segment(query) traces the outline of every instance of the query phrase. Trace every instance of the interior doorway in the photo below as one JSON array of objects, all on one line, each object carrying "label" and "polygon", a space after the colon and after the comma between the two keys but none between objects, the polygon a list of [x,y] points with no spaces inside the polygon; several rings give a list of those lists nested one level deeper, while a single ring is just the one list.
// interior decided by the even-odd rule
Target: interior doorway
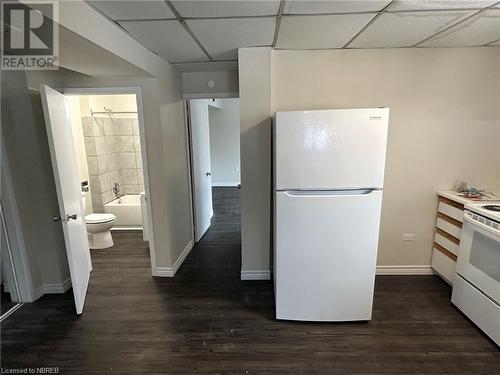
[{"label": "interior doorway", "polygon": [[140,89],[134,88],[114,89],[68,89],[63,93],[42,84],[41,93],[55,182],[61,214],[53,219],[62,223],[77,314],[82,313],[92,268],[91,251],[105,251],[114,247],[113,230],[143,231],[143,240],[149,242],[151,263],[154,267],[154,247],[151,220],[151,210],[144,127]]},{"label": "interior doorway", "polygon": [[241,187],[240,161],[239,98],[230,98],[226,99],[194,99],[186,101],[188,133],[189,137],[193,207],[194,242],[199,242],[211,225],[214,214],[214,207],[216,203],[222,214],[224,206],[230,203],[224,199],[232,199],[230,205],[235,206],[234,198],[238,200],[237,204],[239,208],[239,192],[233,192]]}]

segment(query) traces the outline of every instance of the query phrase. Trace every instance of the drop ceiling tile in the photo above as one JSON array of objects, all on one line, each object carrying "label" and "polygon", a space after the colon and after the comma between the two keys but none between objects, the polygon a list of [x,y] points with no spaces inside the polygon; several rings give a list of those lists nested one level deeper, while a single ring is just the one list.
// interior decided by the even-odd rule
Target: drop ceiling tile
[{"label": "drop ceiling tile", "polygon": [[351,0],[331,0],[327,1],[324,0],[320,1],[286,1],[284,9],[284,14],[323,14],[342,13],[359,12],[378,11],[382,9],[390,3],[390,0],[359,0],[355,1]]},{"label": "drop ceiling tile", "polygon": [[480,46],[500,38],[500,9],[494,9],[485,11],[470,19],[423,43],[419,46],[436,47],[455,47]]},{"label": "drop ceiling tile", "polygon": [[91,4],[109,17],[114,20],[143,19],[156,19],[175,18],[175,16],[165,2],[155,0],[157,1],[91,1]]},{"label": "drop ceiling tile", "polygon": [[201,49],[178,21],[174,20],[163,20],[161,21],[142,21],[120,22],[118,23],[140,42],[151,50],[170,62],[199,61],[206,60],[207,57]]},{"label": "drop ceiling tile", "polygon": [[400,0],[395,2],[386,10],[391,11],[407,11],[420,10],[425,11],[425,10],[460,9],[480,9],[494,4],[497,0]]},{"label": "drop ceiling tile", "polygon": [[408,47],[413,45],[421,41],[448,26],[464,18],[471,13],[468,11],[447,11],[445,12],[435,11],[429,12],[389,13],[384,13],[371,24],[349,47],[354,48],[367,48]]},{"label": "drop ceiling tile", "polygon": [[326,15],[304,16],[285,16],[282,18],[276,47],[284,49],[316,49],[341,48],[373,18],[375,14],[357,14],[355,15]]},{"label": "drop ceiling tile", "polygon": [[183,0],[179,1],[172,1],[172,3],[179,13],[184,17],[219,17],[242,16],[252,16],[277,15],[280,2],[279,0],[268,0],[250,1],[246,0],[204,1],[188,1]]},{"label": "drop ceiling tile", "polygon": [[271,45],[273,40],[275,25],[275,17],[268,17],[264,18],[238,18],[226,19],[186,20],[188,26],[208,52],[214,59],[223,60],[237,59],[237,49],[245,47]]}]

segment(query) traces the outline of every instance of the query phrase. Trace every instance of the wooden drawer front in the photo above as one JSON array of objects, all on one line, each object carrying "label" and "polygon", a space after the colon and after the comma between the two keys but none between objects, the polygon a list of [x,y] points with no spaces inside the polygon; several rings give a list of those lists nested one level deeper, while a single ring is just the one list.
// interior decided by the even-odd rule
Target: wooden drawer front
[{"label": "wooden drawer front", "polygon": [[438,217],[437,220],[436,224],[437,228],[438,228],[447,233],[458,239],[462,238],[461,237],[461,227],[459,227],[448,221],[447,221],[441,217]]},{"label": "wooden drawer front", "polygon": [[445,249],[456,255],[458,254],[459,243],[457,243],[458,241],[449,235],[437,229],[434,241]]},{"label": "wooden drawer front", "polygon": [[433,252],[432,263],[432,268],[451,285],[453,284],[453,280],[456,266],[456,262],[444,254],[440,251],[435,248]]},{"label": "wooden drawer front", "polygon": [[442,200],[440,200],[438,208],[438,212],[439,212],[456,220],[460,222],[463,222],[463,208],[460,208],[453,206],[446,202]]}]

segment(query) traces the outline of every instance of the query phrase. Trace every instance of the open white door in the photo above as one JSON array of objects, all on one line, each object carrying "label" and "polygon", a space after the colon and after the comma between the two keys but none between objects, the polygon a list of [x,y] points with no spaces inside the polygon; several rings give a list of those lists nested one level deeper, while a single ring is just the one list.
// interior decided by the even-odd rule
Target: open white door
[{"label": "open white door", "polygon": [[42,101],[54,176],[60,211],[59,216],[54,218],[55,221],[60,221],[62,225],[64,236],[77,314],[82,314],[91,270],[92,269],[88,241],[81,196],[81,187],[78,174],[70,119],[64,95],[45,85],[41,85],[40,93]]},{"label": "open white door", "polygon": [[210,155],[209,119],[208,106],[208,101],[205,99],[196,99],[189,102],[189,114],[191,143],[193,195],[195,230],[195,242],[199,241],[209,227],[211,219],[213,215]]}]

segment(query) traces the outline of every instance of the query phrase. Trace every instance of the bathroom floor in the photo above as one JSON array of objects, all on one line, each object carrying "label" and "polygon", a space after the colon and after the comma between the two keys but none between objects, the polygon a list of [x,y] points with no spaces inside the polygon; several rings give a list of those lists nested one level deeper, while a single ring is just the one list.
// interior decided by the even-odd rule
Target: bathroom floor
[{"label": "bathroom floor", "polygon": [[273,316],[273,287],[270,281],[240,281],[239,190],[230,188],[214,189],[215,213],[211,228],[194,248],[174,278],[151,278],[147,247],[139,233],[129,232],[114,233],[115,245],[112,249],[92,251],[93,270],[84,312],[81,317],[75,316],[71,291],[63,295],[49,295],[32,304],[27,304],[2,323],[2,367],[19,368],[42,366],[58,366],[62,374],[283,374],[297,373],[318,374],[494,374],[500,366],[500,350],[450,304],[450,287],[436,276],[377,276],[373,320],[367,323],[320,324],[276,321]]}]

